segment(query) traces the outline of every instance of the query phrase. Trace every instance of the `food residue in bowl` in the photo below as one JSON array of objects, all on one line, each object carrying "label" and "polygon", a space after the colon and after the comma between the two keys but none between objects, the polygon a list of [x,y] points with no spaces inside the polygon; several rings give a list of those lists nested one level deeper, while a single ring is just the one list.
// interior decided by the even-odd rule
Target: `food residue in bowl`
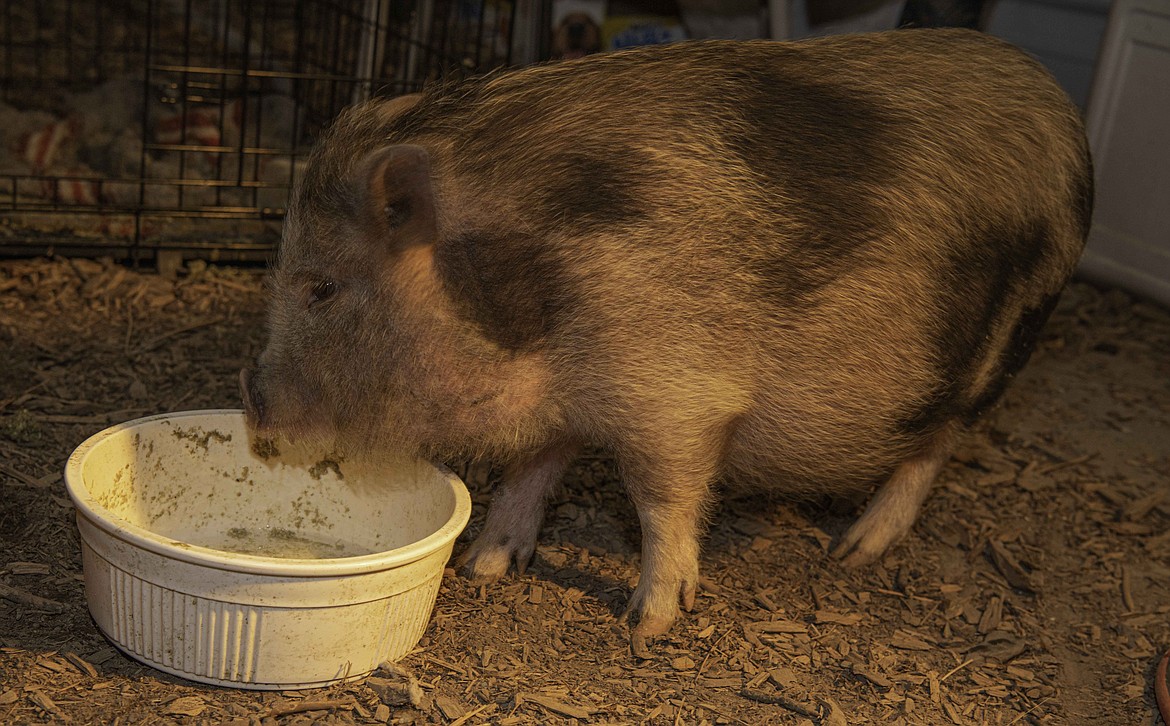
[{"label": "food residue in bowl", "polygon": [[217,543],[216,549],[255,556],[295,559],[328,559],[357,556],[371,553],[369,549],[358,545],[335,540],[325,541],[306,537],[292,530],[280,527],[275,527],[258,530],[242,527],[233,527],[227,531],[223,543]]},{"label": "food residue in bowl", "polygon": [[319,461],[308,469],[310,476],[315,480],[320,480],[326,473],[331,471],[338,480],[344,480],[345,477],[340,467],[340,460],[326,458]]},{"label": "food residue in bowl", "polygon": [[263,460],[275,458],[280,456],[280,451],[274,439],[257,436],[252,440],[250,448],[253,454]]},{"label": "food residue in bowl", "polygon": [[172,433],[175,438],[188,441],[198,448],[206,452],[208,451],[210,442],[213,440],[221,444],[227,443],[231,442],[232,438],[231,433],[225,434],[217,430],[206,431],[198,427],[186,428],[180,428],[176,427]]}]

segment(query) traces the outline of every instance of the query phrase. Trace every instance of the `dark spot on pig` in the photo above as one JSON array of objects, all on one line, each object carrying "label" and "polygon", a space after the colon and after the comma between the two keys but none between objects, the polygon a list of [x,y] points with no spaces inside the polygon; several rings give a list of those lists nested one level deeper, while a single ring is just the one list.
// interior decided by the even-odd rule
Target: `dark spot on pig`
[{"label": "dark spot on pig", "polygon": [[936,431],[945,423],[954,417],[957,400],[958,382],[947,381],[937,387],[928,398],[926,402],[910,408],[897,423],[895,428],[899,432],[917,437]]},{"label": "dark spot on pig", "polygon": [[517,234],[480,233],[463,235],[440,244],[435,256],[441,278],[463,313],[477,325],[484,336],[504,348],[513,351],[530,350],[554,331],[557,323],[571,305],[572,287],[562,263],[540,240]]},{"label": "dark spot on pig", "polygon": [[761,261],[755,269],[761,291],[775,304],[788,311],[798,311],[815,303],[815,293],[842,275],[858,269],[859,264],[849,259],[870,240],[869,236],[834,235],[809,228],[801,231],[798,241],[791,250]]},{"label": "dark spot on pig", "polygon": [[[731,126],[724,140],[770,192],[780,228],[776,236],[791,240],[784,253],[762,263],[756,271],[764,293],[787,308],[810,303],[811,295],[847,271],[856,271],[858,254],[890,227],[889,213],[875,200],[875,192],[888,185],[896,172],[899,145],[903,142],[890,130],[904,126],[872,96],[853,89],[799,80],[764,68],[740,70],[737,79],[751,89],[737,106],[744,123]],[[800,210],[794,226],[791,217],[793,210]],[[777,112],[777,103],[783,103],[783,112]]]},{"label": "dark spot on pig", "polygon": [[1011,341],[1004,350],[1001,359],[1001,368],[1004,375],[1011,376],[1019,372],[1028,361],[1039,339],[1039,334],[1058,302],[1060,294],[1056,293],[1046,297],[1039,305],[1025,310],[1013,331]]},{"label": "dark spot on pig", "polygon": [[[1011,376],[1023,365],[1034,346],[1038,329],[1052,310],[1048,307],[1037,325],[1034,320],[1035,311],[1025,311],[1014,330],[1012,340],[998,362],[999,372],[984,390],[970,390],[974,373],[986,354],[988,332],[997,328],[1003,314],[1003,305],[1012,295],[1014,282],[1017,292],[1031,283],[1034,272],[1052,243],[1047,225],[1037,220],[1021,225],[1002,223],[971,230],[972,241],[953,245],[938,306],[940,324],[936,332],[936,372],[940,383],[926,404],[907,412],[897,427],[900,431],[916,434],[932,431],[957,415],[971,422],[999,397]],[[946,314],[960,309],[965,314]]]},{"label": "dark spot on pig", "polygon": [[586,234],[612,232],[615,227],[642,220],[648,215],[636,194],[638,169],[649,163],[645,160],[639,161],[633,149],[609,149],[607,158],[597,154],[572,153],[553,161],[557,171],[552,173],[542,201],[547,214],[552,218],[571,219],[575,231]]},{"label": "dark spot on pig", "polygon": [[1060,294],[1056,293],[1046,297],[1040,304],[1025,311],[1013,330],[1011,340],[1002,353],[1000,360],[1000,373],[979,396],[964,414],[966,421],[971,423],[997,402],[1011,380],[1029,360],[1039,338],[1039,334],[1059,300]]}]

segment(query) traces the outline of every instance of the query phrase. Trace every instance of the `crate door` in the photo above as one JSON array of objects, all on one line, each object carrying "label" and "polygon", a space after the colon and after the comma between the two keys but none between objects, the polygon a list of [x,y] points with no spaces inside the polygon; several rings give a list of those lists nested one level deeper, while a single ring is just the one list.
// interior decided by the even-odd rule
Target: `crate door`
[{"label": "crate door", "polygon": [[1164,0],[1116,0],[1111,12],[1089,102],[1087,118],[1097,183],[1093,230],[1080,269],[1086,275],[1170,304],[1170,4]]}]

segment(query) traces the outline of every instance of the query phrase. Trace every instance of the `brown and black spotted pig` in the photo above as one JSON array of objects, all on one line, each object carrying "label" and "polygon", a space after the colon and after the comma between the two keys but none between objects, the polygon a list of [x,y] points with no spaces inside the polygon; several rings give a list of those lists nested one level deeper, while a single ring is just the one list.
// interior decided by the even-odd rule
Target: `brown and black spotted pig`
[{"label": "brown and black spotted pig", "polygon": [[463,556],[470,576],[490,581],[532,557],[549,494],[584,443],[601,445],[614,455],[642,523],[642,577],[631,598],[640,636],[665,631],[695,596],[700,536],[714,481],[724,478],[799,495],[857,492],[879,484],[869,507],[836,547],[850,564],[872,560],[908,531],[959,431],[991,403],[1024,361],[1078,257],[1089,226],[1092,192],[1090,161],[1078,112],[1039,64],[1004,43],[967,30],[906,30],[793,42],[697,42],[637,49],[490,76],[347,110],[316,147],[292,203],[271,284],[269,342],[256,367],[240,376],[251,422],[264,432],[322,441],[352,453],[403,449],[434,457],[485,457],[507,464],[505,476],[479,537]]}]

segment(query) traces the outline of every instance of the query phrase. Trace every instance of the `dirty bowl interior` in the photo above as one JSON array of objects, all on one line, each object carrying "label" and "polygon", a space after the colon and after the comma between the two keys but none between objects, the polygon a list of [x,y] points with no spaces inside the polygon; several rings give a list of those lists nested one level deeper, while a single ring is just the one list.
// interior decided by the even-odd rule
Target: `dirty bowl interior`
[{"label": "dirty bowl interior", "polygon": [[399,658],[417,643],[429,620],[444,567],[471,511],[469,496],[461,481],[446,469],[415,459],[364,466],[251,442],[240,410],[217,410],[159,415],[118,425],[89,438],[70,456],[64,479],[77,508],[88,604],[98,626],[121,650],[151,666],[194,680],[246,688],[275,689],[316,687],[370,673],[381,661]]}]

